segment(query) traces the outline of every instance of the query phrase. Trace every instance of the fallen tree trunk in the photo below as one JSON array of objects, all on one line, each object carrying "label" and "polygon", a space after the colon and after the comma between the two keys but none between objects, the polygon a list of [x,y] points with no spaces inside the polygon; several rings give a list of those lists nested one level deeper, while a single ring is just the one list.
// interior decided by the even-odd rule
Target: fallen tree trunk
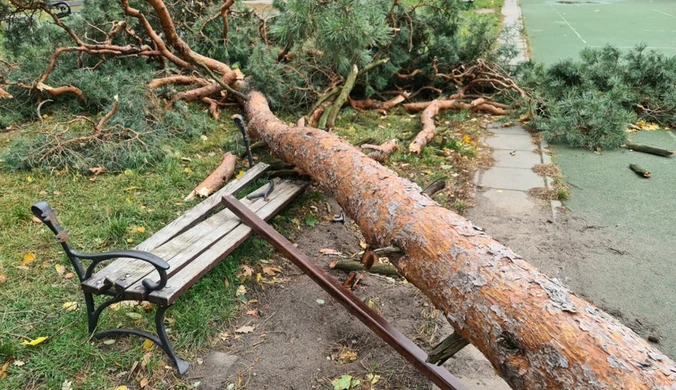
[{"label": "fallen tree trunk", "polygon": [[424,109],[421,115],[422,130],[416,136],[409,146],[409,153],[420,154],[424,146],[433,139],[436,133],[436,127],[433,119],[439,114],[439,100],[435,100]]},{"label": "fallen tree trunk", "polygon": [[477,347],[491,362],[505,380],[515,389],[662,389],[676,387],[676,364],[611,316],[570,292],[555,279],[550,279],[503,245],[474,229],[471,223],[422,194],[419,187],[369,158],[335,135],[313,128],[290,127],[274,116],[262,94],[251,90],[246,101],[240,101],[246,111],[251,135],[265,141],[275,155],[309,173],[343,208],[359,225],[368,243],[375,247],[394,244],[408,254],[395,264],[398,271],[430,298],[436,307],[442,311],[457,333]]},{"label": "fallen tree trunk", "polygon": [[185,196],[184,201],[189,201],[198,196],[203,197],[207,197],[221,187],[234,176],[237,157],[228,152],[224,155],[222,160],[218,167],[186,197]]}]

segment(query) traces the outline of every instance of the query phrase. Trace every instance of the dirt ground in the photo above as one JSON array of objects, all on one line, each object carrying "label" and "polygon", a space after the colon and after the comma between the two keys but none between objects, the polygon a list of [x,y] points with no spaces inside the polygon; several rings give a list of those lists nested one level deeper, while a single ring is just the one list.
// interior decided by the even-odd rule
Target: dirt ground
[{"label": "dirt ground", "polygon": [[[266,286],[248,294],[258,300],[255,313],[243,314],[236,318],[224,335],[225,340],[213,348],[223,353],[214,358],[201,358],[188,375],[189,382],[199,382],[198,388],[210,390],[233,388],[262,389],[334,389],[330,382],[344,375],[349,375],[363,382],[354,389],[434,389],[433,385],[392,349],[288,261],[280,258],[275,261],[284,268],[278,279],[287,281]],[[362,299],[370,298],[384,317],[419,346],[427,351],[452,332],[452,328],[442,319],[418,290],[400,278],[395,279],[369,274],[356,288],[355,293]],[[334,249],[347,256],[362,250],[359,245],[362,238],[356,225],[348,219],[345,224],[324,221],[328,214],[323,210],[322,222],[311,230],[299,234],[295,241],[300,249],[328,269],[330,263],[341,256],[320,254],[320,248]],[[505,389],[509,388],[495,373],[489,362],[474,348],[469,345],[444,365],[471,389]],[[243,326],[254,326],[253,333],[237,335],[235,330]],[[343,271],[331,270],[331,274],[342,282],[347,277]],[[228,355],[237,355],[236,362],[230,366]],[[331,200],[333,210],[339,209],[337,204]]]}]

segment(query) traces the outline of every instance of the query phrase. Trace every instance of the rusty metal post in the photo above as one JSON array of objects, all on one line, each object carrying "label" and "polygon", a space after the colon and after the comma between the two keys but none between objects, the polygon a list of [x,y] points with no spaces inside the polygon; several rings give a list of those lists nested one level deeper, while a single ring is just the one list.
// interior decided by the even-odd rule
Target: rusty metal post
[{"label": "rusty metal post", "polygon": [[273,228],[257,216],[247,207],[232,196],[225,196],[222,200],[223,204],[247,225],[270,243],[273,247],[296,265],[350,312],[407,360],[420,372],[442,390],[468,390],[458,379],[443,368],[426,363],[427,354],[373,310],[367,306],[355,295],[350,291],[346,289],[332,277]]}]

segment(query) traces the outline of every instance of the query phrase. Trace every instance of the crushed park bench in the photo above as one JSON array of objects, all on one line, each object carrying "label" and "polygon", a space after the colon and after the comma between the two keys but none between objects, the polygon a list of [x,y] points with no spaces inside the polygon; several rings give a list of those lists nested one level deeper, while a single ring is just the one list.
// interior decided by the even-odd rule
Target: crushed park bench
[{"label": "crushed park bench", "polygon": [[[166,334],[164,323],[164,313],[177,299],[251,235],[252,229],[241,221],[229,209],[218,210],[223,197],[235,194],[264,174],[269,167],[267,164],[259,163],[196,206],[151,236],[133,250],[114,251],[97,254],[84,254],[73,250],[68,241],[69,235],[58,222],[55,211],[45,202],[38,202],[32,206],[32,213],[50,228],[60,243],[78,275],[85,298],[89,332],[96,338],[125,334],[136,335],[153,341],[169,356],[181,375],[188,371],[189,363],[176,355]],[[95,333],[100,315],[104,309],[112,304],[126,300],[139,301],[144,300],[156,304],[155,323],[157,335],[134,329],[111,329]],[[261,219],[268,220],[274,216],[303,191],[308,182],[275,179],[240,201]],[[96,266],[103,261],[116,259],[96,273]],[[109,297],[96,306],[94,297],[99,295]],[[86,269],[80,260],[92,260]]]}]

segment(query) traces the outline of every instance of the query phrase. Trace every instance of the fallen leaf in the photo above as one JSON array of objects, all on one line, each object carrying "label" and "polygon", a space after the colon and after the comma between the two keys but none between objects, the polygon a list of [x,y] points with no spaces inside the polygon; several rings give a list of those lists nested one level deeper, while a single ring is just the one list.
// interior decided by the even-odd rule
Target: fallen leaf
[{"label": "fallen leaf", "polygon": [[135,241],[131,238],[128,238],[126,239],[127,243],[132,243]]},{"label": "fallen leaf", "polygon": [[244,296],[247,292],[247,290],[245,286],[244,285],[240,285],[237,289],[235,295],[238,296]]},{"label": "fallen leaf", "polygon": [[369,373],[371,374],[367,374],[367,378],[370,382],[371,384],[375,384],[379,381],[380,377],[381,376],[377,374],[373,374]]},{"label": "fallen leaf", "polygon": [[254,309],[250,310],[249,310],[245,313],[248,315],[256,316],[258,315],[258,311]]},{"label": "fallen leaf", "polygon": [[65,273],[65,267],[63,265],[57,264],[55,265],[55,269],[58,275],[63,276]]},{"label": "fallen leaf", "polygon": [[63,278],[70,279],[74,277],[74,273],[69,273],[71,272],[67,273],[63,276],[65,277]]},{"label": "fallen leaf", "polygon": [[353,271],[349,273],[346,279],[343,283],[343,287],[346,289],[350,290],[352,289],[352,285],[357,275],[355,271]]},{"label": "fallen leaf", "polygon": [[12,363],[14,366],[21,367],[26,364],[25,363],[25,362],[20,360],[16,360]]},{"label": "fallen leaf", "polygon": [[135,320],[138,320],[142,318],[142,315],[138,313],[133,312],[129,312],[125,314],[127,315],[127,316]]},{"label": "fallen leaf", "polygon": [[364,241],[360,241],[360,243],[359,244],[362,249],[366,249],[368,246],[369,245],[365,242]]},{"label": "fallen leaf", "polygon": [[350,349],[345,348],[344,350],[340,352],[338,358],[340,362],[344,364],[357,360],[357,355],[358,355],[356,351],[348,350]]},{"label": "fallen leaf", "polygon": [[323,248],[318,251],[321,253],[327,255],[342,255],[342,253],[333,249],[325,248]]},{"label": "fallen leaf", "polygon": [[72,388],[72,382],[68,380],[64,380],[63,384],[62,385],[61,390],[71,390]]},{"label": "fallen leaf", "polygon": [[145,227],[141,226],[135,226],[130,229],[130,233],[134,234],[139,233],[144,233],[145,231]]},{"label": "fallen leaf", "polygon": [[13,357],[10,357],[0,368],[0,379],[2,379],[6,377],[7,376],[7,372],[6,372],[9,366],[9,365],[13,359]]},{"label": "fallen leaf", "polygon": [[147,378],[143,378],[139,383],[139,385],[142,389],[143,388],[147,386],[149,382]]},{"label": "fallen leaf", "polygon": [[262,269],[264,273],[270,276],[273,276],[281,272],[281,268],[280,268],[276,266],[262,266]]},{"label": "fallen leaf", "polygon": [[128,390],[128,387],[123,385],[119,386],[118,386],[114,389],[117,390]]},{"label": "fallen leaf", "polygon": [[322,299],[317,299],[316,302],[320,305],[326,304],[324,303],[326,302]]},{"label": "fallen leaf", "polygon": [[6,282],[7,278],[5,274],[0,274],[0,284],[2,284]]},{"label": "fallen leaf", "polygon": [[107,345],[111,345],[116,343],[116,340],[114,339],[110,339],[103,341],[103,344]]},{"label": "fallen leaf", "polygon": [[336,260],[334,261],[329,264],[329,268],[332,269],[334,269],[339,261],[340,260]]},{"label": "fallen leaf", "polygon": [[30,183],[33,182],[33,178],[31,176],[27,176],[26,179],[26,181]]},{"label": "fallen leaf", "polygon": [[356,379],[349,375],[344,375],[337,379],[331,382],[334,387],[334,390],[348,390],[354,388],[360,384],[360,380]]},{"label": "fallen leaf", "polygon": [[187,174],[193,173],[192,172],[191,168],[187,167],[183,169],[185,170],[183,171]]},{"label": "fallen leaf", "polygon": [[154,344],[154,342],[150,340],[145,340],[142,346],[143,349],[147,351],[149,351],[153,348]]},{"label": "fallen leaf", "polygon": [[77,310],[78,306],[78,302],[66,302],[61,306],[67,311],[73,311]]},{"label": "fallen leaf", "polygon": [[107,170],[105,167],[101,166],[97,166],[97,167],[90,168],[89,171],[95,175],[99,175],[104,173],[108,171]]},{"label": "fallen leaf", "polygon": [[23,345],[36,346],[42,343],[48,339],[48,337],[42,336],[35,339],[28,341],[24,340],[22,343]]},{"label": "fallen leaf", "polygon": [[21,263],[21,266],[26,266],[32,263],[36,259],[36,255],[32,252],[30,252],[25,254]]},{"label": "fallen leaf", "polygon": [[235,330],[236,333],[245,334],[251,333],[254,331],[254,327],[252,326],[243,326]]},{"label": "fallen leaf", "polygon": [[242,270],[240,274],[241,277],[241,275],[249,277],[253,275],[254,271],[252,268],[247,265],[243,265],[241,266]]},{"label": "fallen leaf", "polygon": [[379,257],[372,251],[365,251],[365,252],[361,259],[361,264],[363,265],[366,270],[370,270],[373,266],[378,264],[379,262]]}]

